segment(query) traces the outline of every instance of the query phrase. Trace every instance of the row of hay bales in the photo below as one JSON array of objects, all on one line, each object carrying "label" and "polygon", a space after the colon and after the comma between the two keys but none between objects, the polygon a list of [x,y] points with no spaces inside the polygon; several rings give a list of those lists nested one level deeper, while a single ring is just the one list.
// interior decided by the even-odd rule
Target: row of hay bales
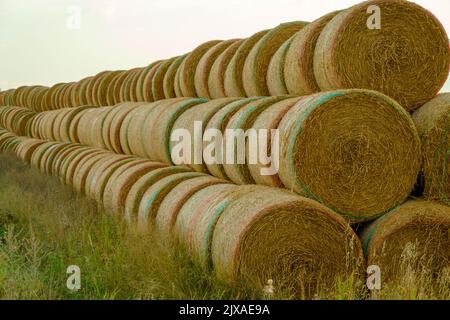
[{"label": "row of hay bales", "polygon": [[450,250],[450,207],[422,200],[410,200],[378,219],[361,227],[360,240],[342,217],[315,201],[301,197],[285,190],[256,185],[238,186],[217,178],[190,170],[186,167],[175,167],[133,156],[116,154],[102,149],[83,146],[79,144],[55,142],[17,136],[4,129],[0,129],[0,151],[14,152],[19,158],[48,175],[54,176],[90,198],[95,200],[109,212],[121,215],[129,222],[142,230],[155,230],[165,243],[174,241],[184,247],[195,262],[205,268],[214,268],[221,279],[235,285],[248,282],[262,286],[269,279],[275,280],[278,288],[289,288],[300,296],[308,297],[320,290],[334,290],[336,278],[344,279],[350,276],[361,277],[366,263],[362,255],[364,249],[368,264],[381,266],[384,284],[403,276],[403,263],[427,270],[427,274],[432,278],[442,277],[449,268]]},{"label": "row of hay bales", "polygon": [[299,196],[285,190],[262,186],[238,186],[223,180],[192,171],[185,167],[177,167],[132,156],[118,155],[102,149],[83,146],[79,144],[48,141],[17,136],[0,128],[0,150],[9,150],[45,174],[57,177],[64,183],[98,202],[110,213],[119,214],[141,229],[155,229],[164,241],[175,241],[184,246],[195,261],[205,268],[213,267],[221,279],[233,284],[249,281],[262,287],[270,278],[280,285],[292,288],[295,293],[308,296],[314,293],[319,283],[324,289],[334,287],[334,278],[341,277],[360,276],[364,263],[363,252],[357,236],[343,218],[317,202]]},{"label": "row of hay bales", "polygon": [[[148,102],[177,97],[191,97],[212,98],[278,95],[288,94],[306,95],[321,91],[350,88],[370,89],[384,93],[393,98],[409,111],[414,110],[435,96],[447,79],[450,62],[448,38],[444,28],[434,15],[416,4],[401,0],[373,0],[364,2],[341,11],[330,13],[310,23],[296,21],[282,24],[272,29],[258,32],[246,39],[214,40],[202,44],[187,54],[155,62],[145,67],[115,71],[104,71],[76,82],[59,83],[49,88],[42,86],[25,86],[0,93],[0,105],[12,105],[29,107],[37,111],[49,110],[87,105],[98,106],[114,105],[121,102]],[[377,13],[373,6],[380,8],[381,28],[371,28],[372,15]]]},{"label": "row of hay bales", "polygon": [[[249,98],[225,98],[208,101],[201,98],[177,98],[148,103],[127,102],[111,107],[93,107],[69,108],[37,113],[29,119],[22,129],[27,136],[47,140],[76,143],[108,150],[120,154],[133,155],[172,165],[172,153],[177,143],[170,138],[176,129],[189,130],[192,139],[196,134],[202,137],[208,128],[224,133],[223,147],[231,140],[225,134],[228,130],[253,129],[279,130],[279,163],[279,171],[265,176],[262,170],[271,165],[260,161],[250,165],[248,157],[243,164],[237,161],[238,154],[244,152],[248,155],[250,150],[238,150],[238,146],[234,143],[234,163],[195,163],[195,155],[199,144],[188,141],[191,155],[184,159],[184,164],[194,171],[204,173],[242,185],[257,184],[285,188],[323,203],[353,222],[373,220],[404,202],[414,187],[421,166],[421,153],[419,136],[411,117],[398,103],[384,95],[373,91],[352,89],[332,91],[303,97],[286,96]],[[11,115],[21,115],[27,110],[19,107],[1,107],[0,112],[0,125],[12,130]],[[199,134],[195,132],[194,125],[195,121],[201,122],[203,127]],[[272,155],[271,143],[267,143],[265,153]],[[223,155],[225,160],[230,149],[225,148]],[[210,143],[202,140],[205,151]]]}]

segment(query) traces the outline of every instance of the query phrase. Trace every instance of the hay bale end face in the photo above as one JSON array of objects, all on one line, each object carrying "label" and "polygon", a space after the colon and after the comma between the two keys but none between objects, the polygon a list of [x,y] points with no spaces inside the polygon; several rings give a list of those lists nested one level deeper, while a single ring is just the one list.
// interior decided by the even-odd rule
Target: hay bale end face
[{"label": "hay bale end face", "polygon": [[371,220],[389,211],[404,201],[413,189],[420,169],[421,159],[420,141],[417,131],[409,114],[393,100],[382,94],[372,91],[353,89],[323,93],[304,97],[286,113],[279,125],[280,135],[280,168],[279,175],[286,188],[315,199],[347,217],[354,222]]},{"label": "hay bale end face", "polygon": [[361,239],[369,265],[377,265],[382,269],[384,281],[394,280],[405,275],[406,270],[410,268],[419,274],[424,271],[431,278],[436,278],[446,268],[450,267],[450,207],[427,201],[419,200],[412,200],[366,226],[361,233]]},{"label": "hay bale end face", "polygon": [[318,291],[334,290],[337,278],[346,279],[360,276],[363,265],[363,253],[357,237],[343,218],[315,201],[297,196],[287,191],[260,186],[251,196],[242,196],[229,203],[220,215],[214,230],[211,249],[213,265],[219,277],[231,283],[251,283],[262,288],[271,278],[278,288],[284,288],[296,295],[310,297]]},{"label": "hay bale end face", "polygon": [[247,96],[265,96],[270,94],[266,83],[268,67],[273,56],[282,44],[307,24],[306,22],[301,22],[297,21],[295,22],[284,23],[271,30],[258,41],[251,50],[246,58],[242,73],[243,86]]},{"label": "hay bale end face", "polygon": [[[323,30],[316,45],[314,60],[314,69],[316,79],[322,91],[344,88],[362,88],[380,91],[393,98],[409,111],[414,110],[433,98],[443,86],[448,76],[450,62],[449,41],[444,28],[433,14],[414,3],[401,0],[375,0],[364,2],[341,12],[332,19]],[[366,12],[371,5],[379,6],[381,15],[381,24],[379,29],[368,27],[368,20],[371,16]]]},{"label": "hay bale end face", "polygon": [[438,200],[448,205],[450,204],[450,93],[444,93],[439,95],[417,110],[413,113],[413,118],[419,133],[422,144],[422,155],[423,159],[422,170],[422,181],[424,189],[425,197],[432,200]]}]

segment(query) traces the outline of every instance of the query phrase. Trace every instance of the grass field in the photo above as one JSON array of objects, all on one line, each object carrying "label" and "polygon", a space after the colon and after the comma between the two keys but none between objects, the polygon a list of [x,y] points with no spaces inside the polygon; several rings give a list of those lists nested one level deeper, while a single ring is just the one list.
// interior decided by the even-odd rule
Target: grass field
[{"label": "grass field", "polygon": [[[0,158],[0,299],[265,299],[291,299],[275,287],[275,293],[269,297],[261,289],[232,288],[218,281],[212,271],[206,271],[191,262],[183,250],[172,245],[162,244],[150,234],[138,234],[117,217],[101,212],[95,203],[77,195],[54,178],[43,175],[16,159],[13,155],[3,154]],[[430,290],[427,274],[417,275],[410,269],[397,283],[388,285],[381,290],[369,294],[362,283],[336,282],[336,289],[325,295],[317,294],[316,299],[450,299],[450,291],[447,283],[437,289]],[[69,265],[78,265],[81,270],[81,289],[73,292],[66,288],[67,277],[66,270]]]}]

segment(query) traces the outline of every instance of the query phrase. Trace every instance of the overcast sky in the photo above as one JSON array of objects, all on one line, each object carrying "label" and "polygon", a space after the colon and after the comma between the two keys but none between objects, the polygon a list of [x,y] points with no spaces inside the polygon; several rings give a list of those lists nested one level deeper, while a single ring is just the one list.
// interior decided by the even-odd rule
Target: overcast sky
[{"label": "overcast sky", "polygon": [[[75,81],[103,70],[127,69],[138,66],[143,66],[155,60],[175,56],[190,51],[202,42],[214,39],[226,39],[247,37],[255,32],[275,26],[282,22],[298,20],[311,21],[330,11],[347,7],[361,1],[357,0],[158,0],[0,0],[0,86],[2,90],[19,86],[37,84],[52,85],[58,82]],[[450,0],[415,0],[420,4],[435,13],[450,33]],[[450,82],[446,83],[445,91],[450,91]],[[75,19],[79,14],[80,20]]]}]

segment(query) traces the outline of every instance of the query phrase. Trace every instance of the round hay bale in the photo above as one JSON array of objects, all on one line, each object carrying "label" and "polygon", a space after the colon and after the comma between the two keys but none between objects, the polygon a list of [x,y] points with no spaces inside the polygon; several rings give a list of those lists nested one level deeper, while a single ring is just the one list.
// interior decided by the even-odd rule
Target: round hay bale
[{"label": "round hay bale", "polygon": [[165,197],[161,203],[156,216],[155,221],[156,228],[163,240],[168,241],[172,241],[172,231],[175,225],[179,213],[184,204],[197,192],[210,186],[220,184],[225,185],[230,183],[227,181],[208,176],[201,176],[199,177],[190,179],[182,182],[172,189]]},{"label": "round hay bale", "polygon": [[270,61],[267,71],[267,87],[269,92],[271,96],[287,95],[288,91],[286,85],[284,75],[284,67],[286,55],[290,47],[292,42],[295,35],[294,35],[283,43],[278,49],[273,56]]},{"label": "round hay bale", "polygon": [[103,204],[105,208],[113,213],[123,215],[124,207],[127,195],[134,183],[146,174],[156,169],[162,168],[167,165],[155,162],[147,161],[128,168],[122,171],[118,170],[112,174],[105,188],[103,199]]},{"label": "round hay bale", "polygon": [[115,170],[112,168],[119,166],[124,163],[130,161],[135,158],[131,156],[117,155],[112,153],[108,156],[102,161],[95,163],[92,168],[89,172],[86,178],[85,185],[85,193],[89,198],[93,199],[97,199],[96,192],[96,188],[100,185],[98,182],[102,175],[104,174],[105,170]]},{"label": "round hay bale", "polygon": [[94,89],[95,91],[94,99],[95,105],[100,106],[105,106],[110,105],[108,102],[108,94],[109,87],[111,83],[115,78],[116,80],[116,76],[122,72],[120,71],[110,71],[107,73],[100,79],[99,80]]},{"label": "round hay bale", "polygon": [[52,135],[54,138],[54,140],[62,142],[63,140],[62,136],[61,135],[61,126],[62,128],[64,118],[72,111],[72,108],[67,108],[59,110],[59,111],[55,118],[52,130]]},{"label": "round hay bale", "polygon": [[338,14],[338,11],[334,11],[312,22],[307,25],[294,35],[290,45],[285,55],[284,66],[284,78],[287,91],[291,94],[300,95],[306,95],[321,91],[316,81],[314,73],[314,54],[317,41],[323,29],[332,18]]},{"label": "round hay bale", "polygon": [[174,57],[172,58],[164,61],[160,64],[159,64],[157,69],[152,79],[151,86],[152,94],[154,101],[156,101],[161,100],[166,98],[164,91],[164,79],[167,72],[170,67],[179,57]]},{"label": "round hay bale", "polygon": [[[121,144],[126,144],[131,154],[142,157],[146,157],[145,149],[144,145],[147,141],[149,137],[144,137],[142,133],[144,129],[144,125],[145,121],[149,114],[153,113],[155,108],[163,102],[157,101],[159,102],[146,103],[138,107],[129,113],[130,119],[126,128],[123,124],[121,131],[121,139],[124,140]],[[124,119],[124,124],[126,121]],[[123,147],[124,151],[126,149]]]},{"label": "round hay bale", "polygon": [[183,94],[181,89],[180,80],[182,68],[183,64],[185,60],[189,54],[187,54],[185,58],[181,61],[180,65],[177,69],[174,79],[174,87],[175,97],[183,97]]},{"label": "round hay bale", "polygon": [[23,142],[19,152],[18,150],[18,155],[20,159],[28,163],[29,163],[33,154],[37,147],[44,143],[44,141],[36,139],[28,139],[27,141]]},{"label": "round hay bale", "polygon": [[235,41],[218,56],[215,60],[211,68],[208,78],[208,90],[210,95],[212,99],[214,99],[226,97],[224,80],[225,82],[225,72],[233,57],[236,52],[245,40],[243,39],[239,39]]},{"label": "round hay bale", "polygon": [[113,90],[112,105],[114,105],[122,102],[121,97],[121,89],[125,81],[128,76],[128,71],[123,71],[123,73],[122,71],[116,80],[115,79]]},{"label": "round hay bale", "polygon": [[55,160],[56,155],[68,144],[66,143],[55,143],[55,144],[47,149],[43,154],[40,160],[40,165],[39,167],[40,171],[48,175],[51,175],[52,173],[53,164]]},{"label": "round hay bale", "polygon": [[90,145],[93,147],[101,148],[102,149],[106,149],[106,145],[103,136],[103,128],[105,121],[105,119],[111,110],[111,107],[101,107],[97,109],[95,116],[96,117],[92,119],[92,123],[89,129],[90,130],[89,135],[90,133]]},{"label": "round hay bale", "polygon": [[252,49],[261,38],[267,34],[271,30],[264,30],[259,32],[244,40],[240,46],[235,53],[227,67],[224,77],[224,87],[225,93],[227,97],[242,97],[246,96],[243,83],[242,77],[244,65],[247,57]]},{"label": "round hay bale", "polygon": [[87,110],[79,120],[78,129],[78,136],[81,144],[93,147],[95,142],[92,140],[97,138],[92,135],[93,129],[94,124],[95,126],[96,119],[100,116],[103,111],[104,113],[104,108],[92,108]]},{"label": "round hay bale", "polygon": [[89,106],[88,108],[84,108],[80,111],[75,114],[72,120],[69,125],[69,140],[74,143],[78,143],[80,142],[79,137],[79,132],[78,127],[81,117],[87,112],[92,109]]},{"label": "round hay bale", "polygon": [[147,173],[138,179],[133,185],[128,193],[125,201],[124,210],[124,216],[127,222],[132,224],[137,223],[138,212],[141,201],[144,194],[148,189],[158,181],[167,176],[179,173],[188,172],[189,170],[183,167],[166,167],[153,170]]},{"label": "round hay bale", "polygon": [[[41,159],[43,155],[46,151],[49,148],[55,145],[57,143],[53,142],[46,142],[37,147],[31,158],[30,163],[34,168],[40,168]],[[10,137],[14,137],[15,136],[11,134]]]},{"label": "round hay bale", "polygon": [[119,71],[115,71],[110,82],[108,84],[106,88],[105,93],[106,105],[111,106],[115,105],[116,103],[116,92],[114,92],[116,86],[120,78],[121,79],[126,71],[120,70]]},{"label": "round hay bale", "polygon": [[[225,160],[223,166],[225,173],[230,180],[237,184],[254,184],[255,182],[250,173],[248,168],[249,152],[255,153],[258,159],[258,150],[250,150],[250,143],[258,143],[258,141],[250,141],[252,137],[249,137],[243,141],[244,145],[238,145],[241,143],[233,136],[230,140],[226,133],[224,139],[224,145],[226,146],[230,143],[233,147],[232,154],[228,155],[228,147],[225,148],[224,157]],[[279,97],[268,97],[257,100],[245,105],[233,114],[226,125],[224,132],[228,130],[231,132],[237,132],[241,129],[244,133],[251,128],[256,118],[265,110],[274,104],[287,98],[287,96],[281,96]],[[228,158],[233,159],[232,163],[228,163]]]},{"label": "round hay bale", "polygon": [[128,90],[129,92],[129,101],[133,101],[137,102],[141,100],[141,96],[140,93],[138,98],[138,94],[138,88],[137,90],[139,80],[141,74],[145,68],[137,68],[132,77],[130,83]]},{"label": "round hay bale", "polygon": [[65,88],[66,84],[67,83],[59,83],[54,86],[54,90],[51,98],[51,110],[56,110],[61,108],[59,97],[60,94],[63,89]]},{"label": "round hay bale", "polygon": [[169,99],[157,104],[146,117],[143,127],[142,138],[145,153],[148,158],[153,160],[171,164],[170,137],[172,127],[178,116],[183,112],[193,106],[206,101],[203,99],[176,98],[174,99]]},{"label": "round hay bale", "polygon": [[104,153],[104,150],[95,149],[93,148],[86,148],[85,150],[81,151],[74,155],[74,157],[68,163],[67,168],[65,171],[64,180],[65,178],[65,183],[70,186],[73,186],[74,176],[75,178],[75,173],[80,163],[84,162],[84,159],[88,159],[93,156],[99,154]]},{"label": "round hay bale", "polygon": [[104,123],[104,130],[108,133],[109,137],[108,141],[112,148],[110,150],[116,153],[125,153],[120,142],[120,133],[123,122],[125,118],[128,114],[132,110],[143,103],[132,103],[124,103],[119,105],[114,108],[118,109],[108,114],[107,119],[110,118],[110,123]]},{"label": "round hay bale", "polygon": [[294,195],[279,189],[258,187],[258,191],[233,199],[222,211],[214,229],[211,247],[211,253],[214,269],[219,278],[232,284],[247,283],[262,287],[271,279],[277,287],[291,291],[295,296],[311,298],[319,292],[333,292],[336,288],[338,278],[344,281],[361,276],[363,272],[363,254],[359,240],[351,228],[343,218],[315,201]]},{"label": "round hay bale", "polygon": [[[71,142],[75,143],[78,142],[78,139],[76,131],[77,126],[80,118],[84,111],[91,107],[84,106],[82,107],[72,108],[61,120],[60,130],[59,134],[61,141],[66,142]],[[81,114],[78,116],[76,115]]]},{"label": "round hay bale", "polygon": [[93,77],[88,77],[80,81],[79,92],[79,97],[80,105],[82,106],[90,104],[88,101],[87,97],[88,95],[88,88]]},{"label": "round hay bale", "polygon": [[[314,69],[316,80],[322,91],[344,88],[359,88],[377,90],[393,98],[409,111],[414,110],[428,101],[438,93],[447,79],[450,63],[449,40],[444,28],[434,15],[415,3],[399,0],[375,0],[364,2],[341,12],[332,19],[323,30],[317,42],[314,59]],[[367,10],[370,5],[377,5],[381,11],[381,29],[369,29],[367,25],[369,17]]]},{"label": "round hay bale", "polygon": [[[174,123],[171,132],[171,137],[176,129],[188,130],[192,141],[197,133],[198,135],[197,140],[202,141],[205,127],[203,128],[209,121],[215,113],[227,105],[237,100],[239,98],[223,98],[221,99],[216,99],[196,105],[183,112]],[[186,156],[184,157],[184,161],[181,163],[198,172],[208,173],[207,168],[203,161],[203,154],[201,153],[196,155],[195,153],[201,150],[201,146],[198,146],[193,143],[190,143],[191,147],[191,154],[190,158]],[[202,132],[196,132],[194,125],[196,121],[202,124]],[[170,143],[171,154],[177,143],[171,140]]]},{"label": "round hay bale", "polygon": [[184,172],[170,175],[161,179],[147,189],[142,197],[139,207],[138,214],[138,229],[142,231],[148,230],[149,226],[154,224],[157,213],[161,203],[167,194],[180,183],[186,180],[201,176],[204,174],[192,172]]},{"label": "round hay bale", "polygon": [[126,74],[123,80],[119,89],[119,98],[118,103],[130,102],[129,96],[129,92],[130,84],[134,75],[135,75],[137,71],[137,67],[132,69],[128,70],[125,72]]},{"label": "round hay bale", "polygon": [[280,137],[280,166],[279,175],[285,187],[319,201],[353,221],[364,221],[373,219],[387,212],[404,201],[414,187],[420,167],[421,157],[420,143],[417,131],[409,114],[396,102],[383,94],[374,91],[354,89],[322,93],[304,97],[286,113],[279,125]]},{"label": "round hay bale", "polygon": [[195,75],[197,66],[204,54],[210,49],[217,44],[221,42],[220,40],[214,40],[202,44],[196,48],[185,58],[180,66],[179,81],[181,92],[183,97],[197,97],[196,93],[195,82]]},{"label": "round hay bale", "polygon": [[408,269],[413,270],[419,274],[426,272],[427,277],[434,279],[438,278],[439,273],[449,268],[450,254],[450,239],[449,235],[450,225],[450,207],[431,202],[419,200],[413,200],[407,202],[396,209],[371,223],[364,228],[361,234],[361,239],[369,264],[378,266],[382,269],[383,285],[392,280],[396,280],[406,274]]},{"label": "round hay bale", "polygon": [[231,45],[238,40],[236,38],[231,40],[221,41],[206,51],[198,62],[195,72],[194,81],[196,96],[208,99],[211,99],[211,97],[208,86],[208,80],[212,66],[219,55]]},{"label": "round hay bale", "polygon": [[[188,198],[179,210],[173,227],[173,234],[176,242],[185,248],[195,262],[206,268],[210,266],[210,245],[216,222],[226,205],[232,201],[238,195],[237,191],[241,190],[238,186],[230,184],[216,184],[201,189]],[[254,192],[255,188],[249,187],[245,187],[245,193]]]},{"label": "round hay bale", "polygon": [[185,58],[186,58],[187,54],[186,54],[179,57],[173,61],[167,70],[164,76],[163,83],[164,95],[166,99],[178,97],[177,96],[175,92],[175,80],[177,72],[179,69],[179,67]]},{"label": "round hay bale", "polygon": [[81,146],[76,144],[71,144],[69,143],[64,146],[58,153],[55,157],[54,162],[53,160],[52,175],[55,176],[60,177],[61,175],[62,169],[64,162],[68,156],[69,155],[75,150],[78,150]]},{"label": "round hay bale", "polygon": [[109,167],[102,166],[97,168],[98,171],[102,169],[93,181],[95,183],[91,187],[91,191],[94,198],[99,204],[103,205],[103,201],[108,183],[111,179],[115,180],[115,178],[129,168],[148,162],[145,160],[133,157],[129,158],[121,159]]},{"label": "round hay bale", "polygon": [[96,90],[99,82],[102,78],[103,77],[111,71],[102,71],[95,75],[89,82],[86,88],[86,98],[87,104],[94,106],[97,106],[95,99],[97,94]]},{"label": "round hay bale", "polygon": [[155,101],[152,91],[152,86],[153,78],[160,65],[164,62],[162,61],[158,61],[151,64],[146,68],[143,71],[139,79],[137,87],[138,93],[138,97],[141,93],[142,100],[147,102],[151,102]]},{"label": "round hay bale", "polygon": [[84,193],[86,180],[88,174],[91,169],[96,162],[103,160],[109,156],[110,156],[110,152],[104,150],[97,153],[90,154],[82,159],[74,170],[72,187],[79,193]]},{"label": "round hay bale", "polygon": [[422,144],[422,181],[426,198],[434,200],[438,200],[446,204],[450,204],[450,93],[444,93],[439,95],[414,112],[413,119],[417,127]]},{"label": "round hay bale", "polygon": [[267,130],[267,139],[265,151],[266,155],[271,157],[271,164],[262,163],[259,158],[257,164],[251,164],[248,162],[247,167],[256,184],[282,188],[284,186],[279,177],[278,174],[262,174],[262,169],[265,173],[271,167],[277,172],[276,157],[276,151],[272,149],[272,131],[277,129],[281,120],[290,108],[302,98],[296,97],[294,98],[288,98],[272,105],[264,110],[258,115],[253,123],[252,128],[259,132],[262,129]]},{"label": "round hay bale", "polygon": [[[241,108],[262,98],[245,98],[230,103],[223,107],[214,114],[209,121],[204,130],[204,131],[212,129],[215,129],[223,133],[224,132],[230,118]],[[209,172],[216,177],[223,179],[228,180],[228,176],[227,176],[223,167],[224,154],[223,150],[220,146],[219,141],[215,141],[216,145],[216,150],[210,154],[216,159],[216,163],[206,163]],[[208,152],[208,146],[211,142],[203,141],[203,148],[204,152]],[[220,154],[217,152],[220,151]]]},{"label": "round hay bale", "polygon": [[297,21],[295,22],[284,23],[271,30],[266,34],[255,44],[246,58],[242,74],[242,81],[246,96],[265,96],[269,95],[269,91],[267,87],[267,72],[271,59],[280,46],[292,36],[306,25],[308,23]]},{"label": "round hay bale", "polygon": [[[59,173],[58,177],[61,182],[62,183],[66,184],[66,175],[69,167],[72,163],[72,160],[78,155],[82,152],[84,152],[90,150],[91,148],[79,145],[76,145],[76,147],[72,149],[71,147],[70,150],[64,158],[58,157],[57,161],[55,161],[55,168],[59,167],[59,169],[57,169]],[[60,160],[58,159],[61,159],[60,163],[56,163]],[[55,172],[57,172],[56,169]]]}]

